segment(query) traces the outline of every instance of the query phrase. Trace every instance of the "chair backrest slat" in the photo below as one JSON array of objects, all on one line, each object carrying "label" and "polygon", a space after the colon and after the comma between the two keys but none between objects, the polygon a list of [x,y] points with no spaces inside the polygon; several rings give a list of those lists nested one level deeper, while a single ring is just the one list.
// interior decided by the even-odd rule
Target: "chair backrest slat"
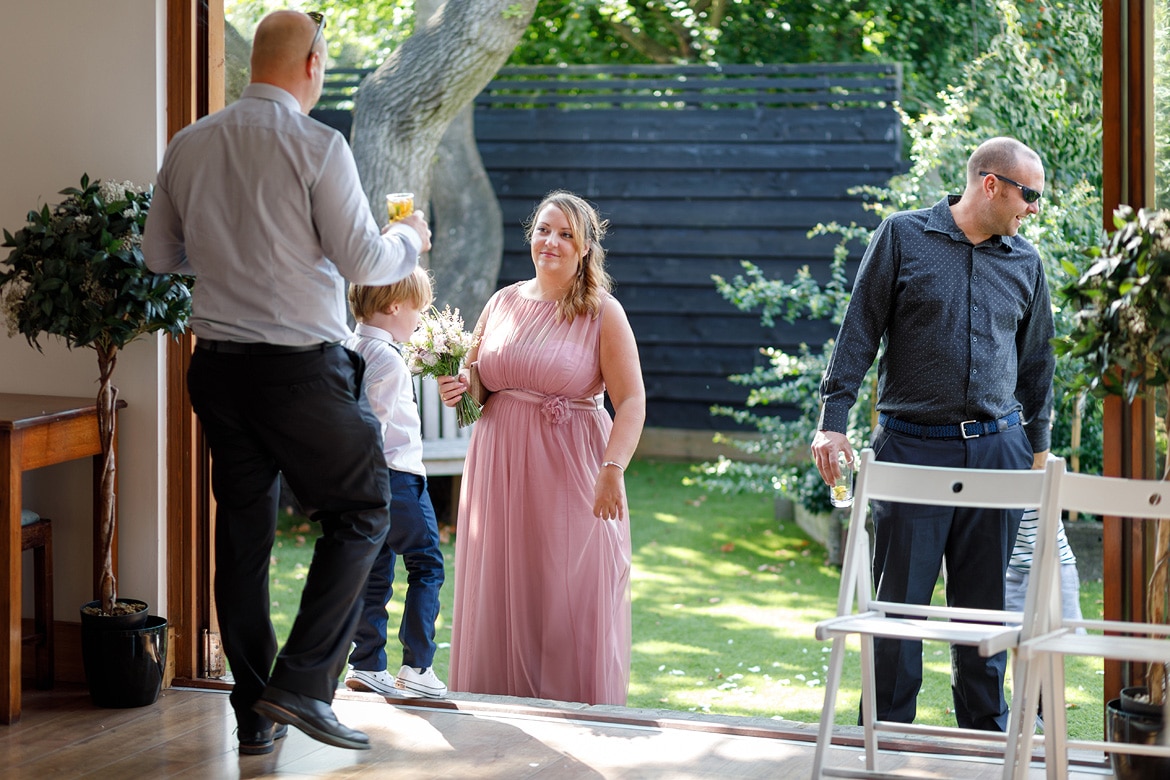
[{"label": "chair backrest slat", "polygon": [[1107,477],[1067,472],[1062,476],[1059,498],[1060,508],[1081,513],[1108,516],[1145,519],[1157,519],[1170,518],[1170,483],[1162,481]]},{"label": "chair backrest slat", "polygon": [[875,461],[863,462],[863,468],[858,480],[857,498],[895,501],[903,503],[949,506],[973,506],[1010,509],[1037,507],[1043,492],[1044,472],[1037,470],[980,470],[931,467],[884,463]]},{"label": "chair backrest slat", "polygon": [[964,469],[878,462],[872,448],[865,448],[860,455],[860,467],[855,484],[855,502],[851,513],[847,547],[842,566],[842,585],[838,597],[838,615],[848,614],[855,607],[862,612],[868,610],[874,597],[869,544],[865,528],[868,502],[875,500],[948,507],[981,507],[1001,509],[1026,509],[1040,506],[1046,487],[1045,471],[1029,469],[1019,470],[994,470]]}]

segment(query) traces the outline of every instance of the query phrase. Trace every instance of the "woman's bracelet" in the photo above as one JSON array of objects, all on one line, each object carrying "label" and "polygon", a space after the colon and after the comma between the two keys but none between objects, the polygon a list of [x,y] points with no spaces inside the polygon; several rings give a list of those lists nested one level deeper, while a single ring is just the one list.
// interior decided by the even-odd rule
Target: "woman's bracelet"
[{"label": "woman's bracelet", "polygon": [[611,466],[616,467],[619,471],[624,473],[625,468],[620,464],[615,461],[606,461],[601,464],[603,468]]}]

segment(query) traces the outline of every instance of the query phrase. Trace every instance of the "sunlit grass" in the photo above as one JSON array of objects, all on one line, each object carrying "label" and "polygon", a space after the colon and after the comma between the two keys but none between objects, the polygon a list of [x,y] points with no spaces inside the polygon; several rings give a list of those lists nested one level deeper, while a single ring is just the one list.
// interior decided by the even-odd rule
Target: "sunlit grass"
[{"label": "sunlit grass", "polygon": [[[688,464],[638,460],[627,469],[633,544],[633,640],[629,706],[816,722],[820,716],[829,646],[814,639],[812,625],[834,612],[840,572],[825,562],[825,551],[792,523],[777,523],[770,497],[710,494],[681,482],[689,472]],[[288,633],[317,529],[301,517],[283,518],[273,554],[272,581],[273,617],[281,642]],[[1102,738],[1102,662],[1098,659],[1069,659],[1066,668],[1069,732],[1075,738]],[[949,651],[945,644],[925,643],[924,648],[924,681],[918,704],[918,723],[953,725]],[[441,678],[447,679],[454,572],[453,537],[441,546],[447,562],[447,582],[442,589],[435,669]],[[858,642],[849,641],[836,723],[856,723],[860,683]],[[390,604],[390,666],[397,668],[399,649],[396,635],[402,601],[398,590]],[[1082,608],[1087,618],[1101,616],[1101,582],[1082,586]],[[395,582],[405,584],[406,574],[399,561]]]}]

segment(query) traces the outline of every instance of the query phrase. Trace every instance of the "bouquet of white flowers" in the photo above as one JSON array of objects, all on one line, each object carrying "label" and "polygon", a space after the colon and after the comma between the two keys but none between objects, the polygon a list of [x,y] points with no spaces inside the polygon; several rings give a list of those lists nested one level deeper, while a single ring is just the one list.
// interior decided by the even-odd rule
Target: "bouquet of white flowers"
[{"label": "bouquet of white flowers", "polygon": [[[464,323],[458,309],[452,311],[448,305],[441,313],[434,307],[421,317],[419,326],[405,347],[404,357],[412,373],[427,376],[456,376],[465,357],[475,345],[475,335],[464,330]],[[455,408],[459,427],[466,427],[480,418],[482,414],[481,406],[470,394],[465,392]]]}]

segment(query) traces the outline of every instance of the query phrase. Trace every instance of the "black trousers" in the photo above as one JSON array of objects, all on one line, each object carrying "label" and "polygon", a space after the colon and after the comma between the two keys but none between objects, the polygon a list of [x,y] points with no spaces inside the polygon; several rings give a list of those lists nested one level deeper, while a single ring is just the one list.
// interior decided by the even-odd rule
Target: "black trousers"
[{"label": "black trousers", "polygon": [[[1006,570],[1023,510],[935,507],[876,501],[871,503],[875,532],[873,571],[878,599],[928,605],[945,560],[946,600],[949,606],[1003,610]],[[1021,426],[974,439],[922,439],[877,427],[872,442],[878,461],[947,467],[991,469],[1026,469],[1032,467],[1032,449]],[[1006,652],[984,659],[976,648],[955,645],[951,647],[952,689],[957,726],[1005,732],[1009,709],[1003,692],[1007,657]],[[909,723],[915,719],[917,697],[922,681],[922,641],[874,638],[877,719]]]},{"label": "black trousers", "polygon": [[[216,566],[214,589],[223,645],[235,682],[231,699],[241,731],[266,727],[267,721],[250,710],[267,684],[330,703],[346,660],[368,572],[389,528],[389,487],[379,425],[361,393],[362,357],[337,345],[311,352],[278,355],[222,354],[196,348],[188,373],[189,394],[212,451],[212,488],[217,502],[215,546]],[[269,611],[269,561],[274,540],[281,474],[323,533],[316,544],[295,622],[279,657]]]}]

